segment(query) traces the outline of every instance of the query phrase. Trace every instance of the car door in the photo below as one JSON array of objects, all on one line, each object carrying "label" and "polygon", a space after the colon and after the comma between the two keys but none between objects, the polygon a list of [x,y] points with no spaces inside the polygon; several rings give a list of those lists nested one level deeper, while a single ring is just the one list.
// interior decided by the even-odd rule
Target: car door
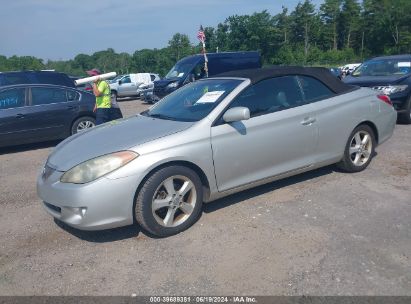
[{"label": "car door", "polygon": [[128,96],[135,95],[137,90],[137,87],[135,83],[131,81],[131,80],[130,76],[127,76],[123,78],[119,84],[118,89],[118,96]]},{"label": "car door", "polygon": [[27,117],[32,129],[33,135],[40,139],[53,139],[62,138],[68,136],[69,125],[70,125],[78,111],[79,106],[78,101],[68,101],[67,90],[63,88],[48,86],[30,86],[31,95],[29,108],[30,110]]},{"label": "car door", "polygon": [[[313,108],[313,116],[315,116],[319,132],[318,141],[316,145],[316,162],[338,161],[338,158],[341,158],[349,135],[352,131],[358,121],[358,117],[363,115],[363,113],[368,113],[368,108],[361,109],[362,104],[357,101],[358,96],[350,94],[337,94],[330,89],[323,83],[317,79],[309,76],[298,76],[299,82],[303,92],[304,98],[306,102],[311,104]],[[371,108],[372,104],[364,106]],[[353,107],[353,104],[358,105]]]},{"label": "car door", "polygon": [[27,116],[28,110],[25,106],[26,102],[26,88],[24,87],[7,89],[0,91],[0,146],[9,146],[26,142],[30,139],[29,129],[30,129],[29,125],[27,122]]},{"label": "car door", "polygon": [[305,168],[311,165],[313,161],[317,134],[317,128],[311,114],[312,106],[304,103],[296,76],[283,76],[264,80],[245,89],[232,102],[229,107],[245,106],[250,109],[250,119],[232,123],[225,123],[220,119],[211,129],[211,140],[217,184],[219,191],[223,191],[287,172]]}]

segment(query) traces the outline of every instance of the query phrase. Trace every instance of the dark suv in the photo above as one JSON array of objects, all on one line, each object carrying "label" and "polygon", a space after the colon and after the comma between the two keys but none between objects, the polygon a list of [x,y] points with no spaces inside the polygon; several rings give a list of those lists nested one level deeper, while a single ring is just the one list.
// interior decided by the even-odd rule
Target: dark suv
[{"label": "dark suv", "polygon": [[0,147],[16,145],[26,143],[38,142],[64,138],[95,125],[95,115],[93,111],[95,100],[94,95],[77,89],[62,86],[39,84],[24,84],[20,85],[16,85],[0,87]]},{"label": "dark suv", "polygon": [[362,64],[350,75],[343,79],[345,83],[366,87],[370,87],[380,91],[389,96],[398,114],[399,121],[409,124],[411,123],[411,55],[401,55],[377,57],[367,61]]},{"label": "dark suv", "polygon": [[[206,77],[204,66],[205,59],[203,54],[198,54],[186,57],[178,61],[175,65],[162,80],[154,81],[154,93],[152,97],[148,102],[155,102],[186,84],[195,80]],[[232,52],[210,53],[207,54],[208,66],[208,76],[211,77],[221,73],[236,70],[256,68],[260,68],[262,66],[260,52],[252,51],[248,52]]]},{"label": "dark suv", "polygon": [[67,75],[63,73],[52,71],[16,71],[14,72],[0,72],[0,86],[20,84],[26,84],[30,83],[41,84],[51,84],[64,86],[71,87],[75,87],[74,81]]}]

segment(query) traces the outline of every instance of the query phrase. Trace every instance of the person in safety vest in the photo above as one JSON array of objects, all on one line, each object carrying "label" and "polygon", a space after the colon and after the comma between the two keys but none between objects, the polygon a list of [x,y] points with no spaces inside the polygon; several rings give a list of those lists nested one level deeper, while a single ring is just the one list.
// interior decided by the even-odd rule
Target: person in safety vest
[{"label": "person in safety vest", "polygon": [[[93,92],[96,97],[96,101],[94,109],[96,113],[96,125],[102,124],[111,120],[111,91],[109,86],[107,82],[98,78],[97,80],[93,82]],[[97,76],[101,74],[100,70],[95,68],[91,70],[85,72],[90,76]]]}]

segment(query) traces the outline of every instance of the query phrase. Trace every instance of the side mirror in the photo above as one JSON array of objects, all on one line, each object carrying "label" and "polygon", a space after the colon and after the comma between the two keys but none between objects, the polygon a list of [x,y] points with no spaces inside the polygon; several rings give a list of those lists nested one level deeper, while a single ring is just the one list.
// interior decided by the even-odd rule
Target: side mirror
[{"label": "side mirror", "polygon": [[248,108],[246,107],[235,107],[226,111],[224,115],[223,116],[223,120],[228,123],[230,122],[234,122],[238,121],[247,120],[250,118],[250,112]]},{"label": "side mirror", "polygon": [[122,80],[119,80],[118,83],[120,86],[122,84]]}]

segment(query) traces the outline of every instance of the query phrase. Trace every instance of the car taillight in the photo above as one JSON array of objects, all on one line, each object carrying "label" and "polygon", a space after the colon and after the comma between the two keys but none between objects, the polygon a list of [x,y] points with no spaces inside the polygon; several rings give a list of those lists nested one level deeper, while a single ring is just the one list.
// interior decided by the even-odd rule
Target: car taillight
[{"label": "car taillight", "polygon": [[376,96],[382,101],[392,106],[393,106],[393,105],[389,96],[385,95],[381,95],[383,94]]}]

